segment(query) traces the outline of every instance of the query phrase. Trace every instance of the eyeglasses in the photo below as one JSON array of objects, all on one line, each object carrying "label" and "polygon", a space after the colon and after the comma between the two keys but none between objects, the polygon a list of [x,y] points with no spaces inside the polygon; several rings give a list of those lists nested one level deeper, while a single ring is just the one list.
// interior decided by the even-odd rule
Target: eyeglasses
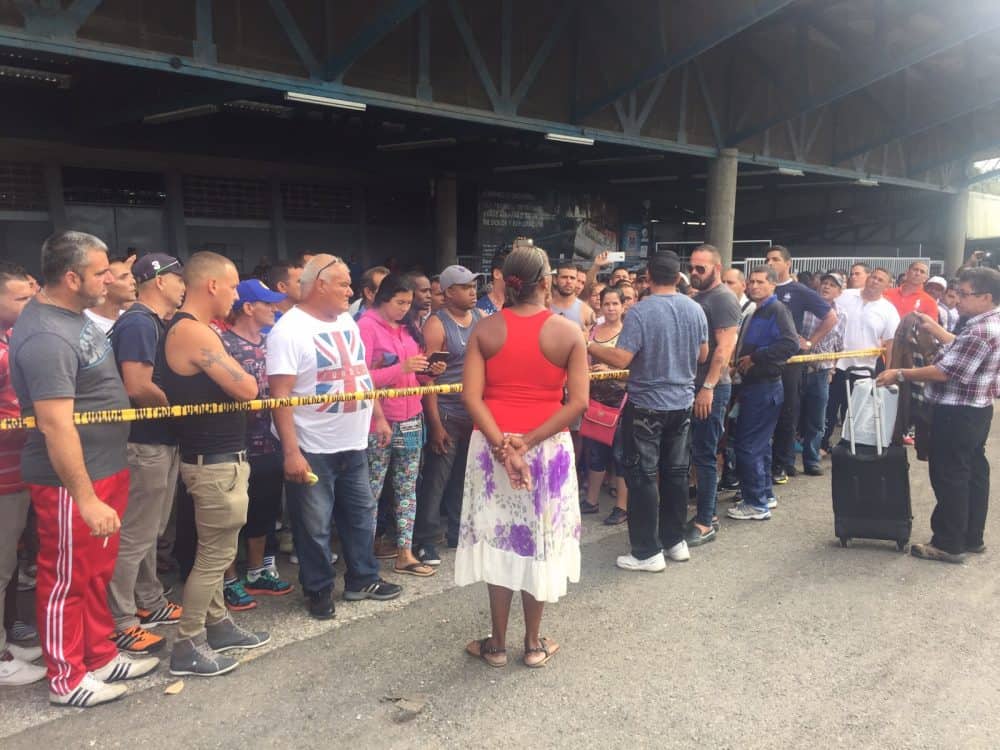
[{"label": "eyeglasses", "polygon": [[973,297],[984,296],[990,293],[986,292],[982,292],[978,293],[969,291],[962,290],[958,290],[957,293],[960,298],[964,299],[971,296]]},{"label": "eyeglasses", "polygon": [[321,268],[316,274],[316,279],[319,279],[323,272],[334,265],[344,262],[338,257],[334,256],[332,260]]}]

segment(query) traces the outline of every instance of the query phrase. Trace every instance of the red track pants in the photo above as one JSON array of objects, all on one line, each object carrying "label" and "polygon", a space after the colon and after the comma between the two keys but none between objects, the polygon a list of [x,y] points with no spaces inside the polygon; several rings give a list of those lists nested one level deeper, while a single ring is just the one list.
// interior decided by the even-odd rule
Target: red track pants
[{"label": "red track pants", "polygon": [[[80,515],[76,503],[65,488],[29,484],[32,503],[37,514],[39,543],[36,598],[37,622],[52,692],[62,695],[72,692],[88,671],[99,669],[113,659],[118,651],[109,637],[114,633],[114,622],[108,606],[108,585],[113,573],[119,546],[119,534],[104,538],[94,537]],[[94,482],[96,495],[123,516],[128,501],[129,471],[125,470]]]}]

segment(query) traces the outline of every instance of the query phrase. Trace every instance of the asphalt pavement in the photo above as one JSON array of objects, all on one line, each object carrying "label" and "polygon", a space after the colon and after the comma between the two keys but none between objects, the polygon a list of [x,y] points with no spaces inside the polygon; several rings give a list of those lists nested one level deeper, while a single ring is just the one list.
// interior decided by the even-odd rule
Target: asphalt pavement
[{"label": "asphalt pavement", "polygon": [[[582,579],[562,602],[547,607],[542,632],[563,646],[548,666],[533,671],[520,664],[522,621],[516,609],[509,630],[510,664],[494,670],[462,653],[466,641],[489,633],[486,586],[454,587],[450,553],[433,579],[404,578],[406,593],[395,602],[338,603],[337,619],[321,624],[306,617],[299,594],[263,601],[257,611],[236,617],[253,628],[271,628],[273,644],[244,655],[245,663],[227,677],[185,680],[180,694],[166,695],[163,688],[175,682],[162,667],[115,704],[86,710],[49,707],[44,686],[0,690],[0,745],[6,750],[71,747],[128,748],[165,744],[175,747],[530,748],[592,747],[723,748],[1000,748],[1000,644],[996,513],[987,522],[987,551],[958,566],[922,561],[896,551],[894,543],[856,541],[843,550],[834,536],[828,477],[798,477],[778,489],[779,504],[770,522],[726,520],[717,541],[693,550],[690,563],[670,563],[662,574],[628,573],[614,567],[614,558],[628,550],[624,527],[606,528],[592,515],[585,523]],[[927,541],[933,500],[925,468],[910,452],[915,541]],[[994,466],[1000,465],[997,423],[987,452]]]}]

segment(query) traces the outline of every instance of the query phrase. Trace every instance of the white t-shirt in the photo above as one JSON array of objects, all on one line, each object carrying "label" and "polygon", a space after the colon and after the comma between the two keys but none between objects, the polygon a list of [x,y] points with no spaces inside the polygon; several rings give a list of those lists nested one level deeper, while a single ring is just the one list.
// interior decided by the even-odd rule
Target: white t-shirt
[{"label": "white t-shirt", "polygon": [[94,312],[90,309],[85,309],[84,313],[103,333],[107,334],[116,322],[116,320],[105,317]]},{"label": "white t-shirt", "polygon": [[[867,349],[881,347],[883,341],[892,339],[900,322],[900,316],[892,303],[881,297],[872,303],[861,298],[860,289],[847,289],[837,299],[838,309],[846,314],[847,319],[843,345],[845,350]],[[875,367],[877,356],[845,358],[837,360],[837,369],[845,370],[849,367]]]},{"label": "white t-shirt", "polygon": [[[331,322],[319,320],[295,306],[282,316],[267,335],[267,375],[297,375],[291,396],[307,396],[375,389],[365,362],[365,352],[357,324],[347,312]],[[329,454],[366,448],[373,410],[372,401],[366,400],[304,406],[293,408],[294,422],[301,451],[310,453]]]}]

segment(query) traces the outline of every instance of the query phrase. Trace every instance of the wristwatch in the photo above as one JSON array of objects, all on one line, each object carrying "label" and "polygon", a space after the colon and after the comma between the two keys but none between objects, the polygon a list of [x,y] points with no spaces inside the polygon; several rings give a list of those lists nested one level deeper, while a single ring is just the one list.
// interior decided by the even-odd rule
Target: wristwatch
[{"label": "wristwatch", "polygon": [[899,384],[903,384],[906,382],[903,373],[903,369],[897,369],[896,379]]},{"label": "wristwatch", "polygon": [[716,387],[715,384],[703,383],[702,388],[706,390],[712,391]]}]

